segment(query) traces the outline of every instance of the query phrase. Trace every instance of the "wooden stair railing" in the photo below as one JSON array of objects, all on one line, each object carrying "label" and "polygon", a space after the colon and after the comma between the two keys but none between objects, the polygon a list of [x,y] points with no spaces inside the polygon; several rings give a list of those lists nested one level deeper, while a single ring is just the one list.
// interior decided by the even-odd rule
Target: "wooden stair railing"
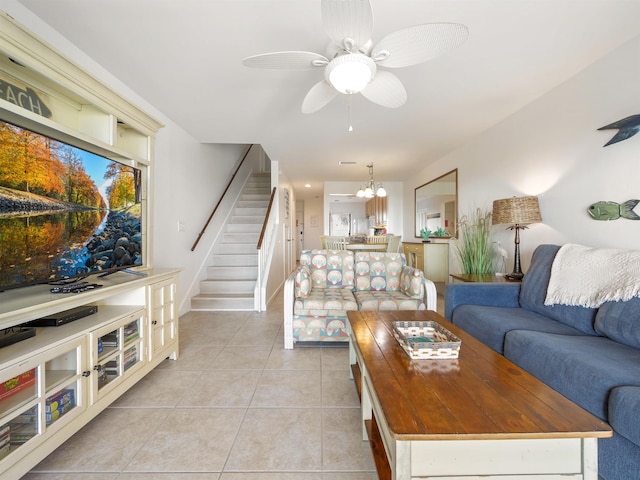
[{"label": "wooden stair railing", "polygon": [[251,148],[255,145],[251,144],[245,153],[229,181],[225,189],[207,220],[204,225],[192,247],[190,251],[194,251],[206,230],[222,201],[230,187],[236,175],[243,164],[249,153]]},{"label": "wooden stair railing", "polygon": [[262,245],[269,218],[270,217],[270,213],[275,196],[276,192],[276,187],[273,187],[268,206],[267,210],[257,245],[257,250],[261,250]]}]

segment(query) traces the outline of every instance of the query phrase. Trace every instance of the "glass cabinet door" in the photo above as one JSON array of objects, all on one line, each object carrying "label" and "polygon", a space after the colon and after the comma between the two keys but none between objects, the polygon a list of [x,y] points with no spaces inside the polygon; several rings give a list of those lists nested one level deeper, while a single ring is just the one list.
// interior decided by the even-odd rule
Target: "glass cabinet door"
[{"label": "glass cabinet door", "polygon": [[1,389],[0,394],[0,427],[0,458],[4,458],[17,449],[37,436],[40,432],[40,405],[38,401],[38,380],[40,373],[40,367],[27,368],[15,375],[11,373],[0,380]]},{"label": "glass cabinet door", "polygon": [[149,286],[149,312],[151,328],[151,343],[149,351],[151,359],[166,346],[175,339],[176,333],[177,310],[176,301],[176,283],[172,280],[161,282]]},{"label": "glass cabinet door", "polygon": [[19,449],[26,444],[37,443],[41,436],[46,430],[58,428],[78,415],[86,407],[82,395],[85,372],[83,363],[85,343],[85,339],[76,339],[38,355],[21,364],[0,372],[0,463],[13,463],[11,453]]},{"label": "glass cabinet door", "polygon": [[104,387],[119,376],[118,364],[119,344],[119,328],[100,335],[97,339],[97,363],[94,364],[93,369],[95,371],[97,380],[97,388],[100,389]]},{"label": "glass cabinet door", "polygon": [[144,313],[141,309],[139,313],[128,315],[114,325],[99,329],[91,333],[92,355],[92,404],[105,393],[111,390],[112,386],[118,384],[123,375],[141,365],[143,360],[142,323],[144,319]]},{"label": "glass cabinet door", "polygon": [[44,368],[45,372],[44,378],[45,382],[44,390],[45,394],[44,411],[47,428],[51,427],[64,416],[68,416],[71,412],[79,406],[84,406],[84,401],[80,398],[83,389],[82,380],[88,373],[85,369],[83,362],[84,355],[83,342],[78,341],[76,347],[58,355],[45,362]]}]

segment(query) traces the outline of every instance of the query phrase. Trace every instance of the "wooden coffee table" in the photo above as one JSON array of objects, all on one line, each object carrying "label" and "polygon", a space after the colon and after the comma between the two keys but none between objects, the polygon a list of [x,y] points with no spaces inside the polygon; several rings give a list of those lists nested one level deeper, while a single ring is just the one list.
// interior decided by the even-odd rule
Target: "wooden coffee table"
[{"label": "wooden coffee table", "polygon": [[[350,361],[361,402],[363,425],[363,438],[371,443],[379,477],[403,480],[427,477],[431,479],[489,479],[512,480],[517,478],[597,480],[597,439],[613,435],[610,426],[584,410],[434,312],[395,311],[391,312],[361,311],[348,313],[350,328]],[[392,334],[391,321],[436,321],[462,340],[459,359],[439,360],[411,360]]]}]

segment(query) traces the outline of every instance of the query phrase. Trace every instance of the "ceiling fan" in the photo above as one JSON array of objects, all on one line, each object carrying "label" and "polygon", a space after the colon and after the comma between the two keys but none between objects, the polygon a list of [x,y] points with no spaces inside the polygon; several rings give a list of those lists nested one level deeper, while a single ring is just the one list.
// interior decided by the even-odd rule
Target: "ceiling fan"
[{"label": "ceiling fan", "polygon": [[417,25],[398,30],[386,36],[372,48],[373,15],[370,0],[321,0],[322,22],[331,42],[325,55],[304,51],[289,51],[268,53],[247,57],[242,61],[245,66],[259,68],[300,70],[324,68],[324,79],[313,86],[304,99],[302,106],[302,113],[313,113],[324,107],[340,93],[345,94],[361,93],[367,99],[382,106],[393,108],[401,107],[407,101],[407,93],[401,81],[392,73],[376,67],[395,68],[407,67],[430,60],[464,43],[468,36],[468,30],[465,25],[453,23],[434,23]]}]

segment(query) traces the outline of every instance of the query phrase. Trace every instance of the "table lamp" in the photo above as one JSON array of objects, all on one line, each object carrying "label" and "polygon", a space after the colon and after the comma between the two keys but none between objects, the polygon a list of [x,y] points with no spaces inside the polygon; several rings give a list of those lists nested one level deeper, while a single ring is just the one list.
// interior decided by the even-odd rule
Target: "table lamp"
[{"label": "table lamp", "polygon": [[512,273],[504,276],[511,280],[521,280],[524,275],[521,269],[519,243],[520,245],[519,232],[520,229],[526,229],[528,224],[542,222],[538,200],[536,196],[527,196],[523,197],[515,197],[496,200],[493,203],[492,216],[492,225],[507,224],[511,225],[507,229],[515,230],[515,248],[514,269]]}]

